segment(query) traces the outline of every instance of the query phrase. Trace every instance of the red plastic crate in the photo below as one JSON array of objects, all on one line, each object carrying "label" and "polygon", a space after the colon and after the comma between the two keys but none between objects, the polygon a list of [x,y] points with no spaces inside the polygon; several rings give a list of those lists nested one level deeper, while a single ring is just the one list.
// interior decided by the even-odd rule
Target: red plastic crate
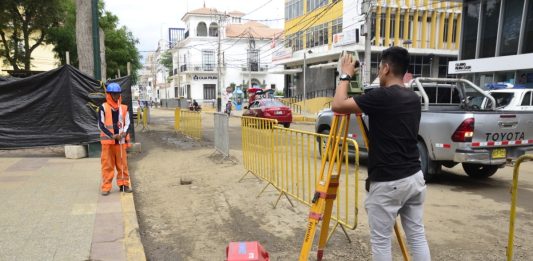
[{"label": "red plastic crate", "polygon": [[252,242],[231,242],[226,249],[226,261],[269,261],[269,254],[264,249],[259,242],[256,241]]}]

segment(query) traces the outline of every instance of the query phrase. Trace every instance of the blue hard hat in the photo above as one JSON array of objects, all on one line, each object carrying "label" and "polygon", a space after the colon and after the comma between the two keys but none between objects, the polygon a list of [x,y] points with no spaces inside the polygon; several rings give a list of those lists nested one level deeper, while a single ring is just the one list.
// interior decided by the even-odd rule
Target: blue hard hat
[{"label": "blue hard hat", "polygon": [[107,85],[106,91],[109,93],[121,93],[121,88],[119,84],[117,83],[111,83]]}]

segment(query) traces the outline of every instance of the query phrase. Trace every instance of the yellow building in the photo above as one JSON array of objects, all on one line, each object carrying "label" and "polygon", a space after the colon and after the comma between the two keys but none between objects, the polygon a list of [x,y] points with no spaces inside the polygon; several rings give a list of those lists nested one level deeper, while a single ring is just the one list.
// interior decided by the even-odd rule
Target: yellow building
[{"label": "yellow building", "polygon": [[[37,72],[48,71],[57,68],[60,63],[59,59],[56,58],[53,51],[54,45],[49,45],[43,44],[34,50],[31,55],[32,60],[31,61],[31,71]],[[8,75],[8,71],[12,71],[13,67],[7,62],[5,57],[0,56],[0,75]],[[31,40],[30,40],[30,45],[35,43]],[[23,71],[23,65],[21,68]],[[2,45],[0,42],[0,46]]]},{"label": "yellow building", "polygon": [[411,64],[409,71],[413,76],[438,77],[448,77],[448,61],[457,60],[462,17],[462,2],[455,1],[419,0],[370,0],[371,24],[365,25],[365,7],[362,0],[285,0],[285,26],[283,44],[278,44],[274,51],[273,60],[279,65],[283,65],[284,69],[277,72],[286,74],[286,95],[302,97],[304,89],[306,98],[318,96],[332,96],[337,81],[336,62],[342,50],[349,50],[358,52],[360,59],[364,62],[364,55],[366,32],[369,32],[371,43],[371,80],[376,77],[381,51],[391,46],[401,46],[408,49],[411,55]]}]

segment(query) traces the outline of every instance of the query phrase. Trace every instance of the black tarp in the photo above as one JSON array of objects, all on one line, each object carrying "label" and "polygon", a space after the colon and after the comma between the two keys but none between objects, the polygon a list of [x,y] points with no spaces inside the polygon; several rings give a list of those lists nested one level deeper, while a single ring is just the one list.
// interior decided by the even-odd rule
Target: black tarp
[{"label": "black tarp", "polygon": [[89,94],[103,91],[98,81],[82,73],[70,65],[66,65],[57,69],[15,81],[0,82],[0,148],[14,148],[71,144],[84,144],[99,141],[99,131],[97,127],[97,120],[93,101],[89,98]]}]

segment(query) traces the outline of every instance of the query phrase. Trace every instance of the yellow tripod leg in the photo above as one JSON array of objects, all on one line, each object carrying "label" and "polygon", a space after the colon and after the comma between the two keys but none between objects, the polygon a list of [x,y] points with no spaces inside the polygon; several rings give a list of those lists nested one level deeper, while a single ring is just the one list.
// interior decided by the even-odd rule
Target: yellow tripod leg
[{"label": "yellow tripod leg", "polygon": [[[307,261],[311,249],[318,224],[323,217],[323,213],[327,198],[330,191],[330,184],[335,162],[338,155],[339,142],[340,140],[337,134],[340,116],[336,115],[333,119],[331,131],[328,137],[325,153],[322,158],[319,181],[316,185],[316,191],[313,198],[309,216],[308,217],[308,224],[301,251],[299,261]],[[324,176],[326,164],[326,158],[330,158],[327,175]],[[343,119],[341,122],[341,129],[345,122]]]},{"label": "yellow tripod leg", "polygon": [[341,125],[339,128],[341,132],[337,135],[342,139],[341,145],[342,144],[340,151],[336,160],[337,166],[336,175],[332,175],[328,188],[328,191],[326,197],[326,204],[323,216],[321,227],[318,247],[317,252],[317,261],[321,261],[323,257],[325,247],[328,241],[329,229],[329,225],[331,218],[333,204],[336,197],[338,191],[339,181],[339,175],[342,169],[342,162],[344,154],[347,150],[345,149],[347,136],[348,132],[349,122],[349,115],[343,115],[337,117],[342,117]]},{"label": "yellow tripod leg", "polygon": [[[395,222],[394,227],[394,231],[398,241],[404,260],[408,261],[410,260],[408,251],[404,241],[401,235],[400,229],[397,222]],[[360,128],[365,145],[367,149],[368,152],[369,149],[369,144],[367,134],[367,130],[362,119],[362,115],[358,114],[357,117],[358,124]]]}]

